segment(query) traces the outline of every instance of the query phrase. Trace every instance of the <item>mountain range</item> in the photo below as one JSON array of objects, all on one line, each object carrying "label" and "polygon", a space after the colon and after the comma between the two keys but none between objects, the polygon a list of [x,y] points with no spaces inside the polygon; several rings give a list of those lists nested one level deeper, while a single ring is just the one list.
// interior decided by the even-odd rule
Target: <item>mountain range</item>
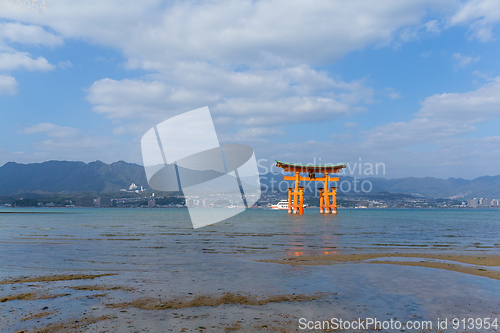
[{"label": "mountain range", "polygon": [[[335,185],[339,188],[338,192],[341,197],[344,194],[371,194],[381,192],[398,193],[411,195],[415,197],[451,199],[462,200],[472,198],[479,198],[500,199],[500,175],[496,176],[485,176],[470,180],[455,178],[442,179],[431,177],[425,177],[421,178],[411,177],[393,179],[389,179],[380,177],[362,178],[356,178],[349,176],[345,176],[339,175],[339,182]],[[278,190],[285,191],[287,187],[292,185],[292,181],[284,181],[281,173],[277,175],[269,173],[260,176],[262,187],[267,190]],[[308,194],[312,193],[306,186],[305,193]],[[367,191],[370,193],[363,192],[361,186]],[[324,184],[318,184],[320,188]],[[354,184],[356,181],[356,189]]]},{"label": "mountain range", "polygon": [[121,189],[128,189],[133,182],[138,186],[142,186],[147,187],[147,182],[143,166],[135,164],[121,161],[109,164],[99,161],[89,163],[64,161],[48,161],[43,163],[23,164],[11,162],[7,163],[0,168],[0,195],[13,195],[25,193],[65,193],[88,192],[106,193],[117,192]]},{"label": "mountain range", "polygon": [[458,199],[481,198],[500,199],[500,175],[495,176],[484,176],[469,180],[458,178],[441,179],[430,177],[418,178],[412,177],[396,179],[368,178],[374,186],[372,192],[386,191],[393,193],[402,193],[429,198],[441,198]]},{"label": "mountain range", "polygon": [[[143,167],[139,165],[122,161],[109,164],[99,161],[89,163],[64,161],[48,161],[42,163],[22,164],[10,162],[0,167],[0,195],[16,195],[26,193],[75,193],[82,192],[105,193],[117,192],[121,189],[127,188],[133,183],[148,189],[148,185]],[[500,175],[497,176],[485,176],[470,180],[455,178],[441,179],[430,177],[418,178],[412,177],[393,179],[388,179],[379,177],[358,179],[358,192],[362,182],[371,182],[371,193],[383,192],[400,193],[429,198],[438,198],[463,199],[479,197],[500,199]],[[270,189],[273,181],[276,190],[278,184],[283,181],[283,174],[275,175],[270,173],[261,175],[262,187]],[[340,176],[340,182],[349,182],[352,186],[354,178],[347,176]],[[355,193],[353,185],[348,193]],[[364,188],[368,189],[370,185],[366,184]],[[348,188],[347,184],[344,184],[344,189]],[[282,185],[282,189],[287,187]]]}]

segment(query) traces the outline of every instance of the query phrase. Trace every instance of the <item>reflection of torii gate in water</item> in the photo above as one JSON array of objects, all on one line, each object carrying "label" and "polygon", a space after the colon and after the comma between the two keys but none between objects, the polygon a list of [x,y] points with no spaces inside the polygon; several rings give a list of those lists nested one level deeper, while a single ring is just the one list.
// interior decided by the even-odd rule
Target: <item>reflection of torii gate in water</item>
[{"label": "reflection of torii gate in water", "polygon": [[[299,186],[299,181],[324,181],[324,188],[320,190],[320,213],[337,213],[337,208],[336,199],[337,187],[330,187],[329,184],[332,181],[338,181],[339,177],[330,177],[329,173],[337,173],[347,166],[343,163],[334,165],[308,165],[287,163],[276,160],[276,166],[281,168],[286,172],[292,172],[296,174],[293,176],[285,176],[283,180],[292,180],[296,182],[294,188],[288,188],[288,213],[294,213],[303,214],[303,204],[304,186]],[[301,177],[299,173],[309,173],[309,177]],[[316,173],[320,173],[324,174],[323,177],[316,178]]]}]

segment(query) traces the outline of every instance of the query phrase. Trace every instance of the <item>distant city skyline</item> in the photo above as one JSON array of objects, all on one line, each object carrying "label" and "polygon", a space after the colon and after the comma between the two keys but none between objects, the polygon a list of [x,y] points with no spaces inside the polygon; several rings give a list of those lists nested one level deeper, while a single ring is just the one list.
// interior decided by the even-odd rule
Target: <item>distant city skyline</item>
[{"label": "distant city skyline", "polygon": [[500,2],[492,0],[398,1],[301,1],[297,0],[182,2],[158,1],[74,1],[50,0],[43,10],[0,10],[0,166],[10,161],[30,163],[54,160],[114,162],[120,160],[142,164],[140,139],[147,130],[159,122],[187,111],[206,106],[210,107],[220,143],[242,143],[253,147],[257,159],[307,163],[320,160],[324,163],[385,164],[385,177],[458,177],[467,179],[500,174],[500,68],[499,62]]},{"label": "distant city skyline", "polygon": [[500,201],[499,199],[479,198],[475,198],[471,199],[467,199],[467,206],[472,208],[481,207],[500,207]]}]

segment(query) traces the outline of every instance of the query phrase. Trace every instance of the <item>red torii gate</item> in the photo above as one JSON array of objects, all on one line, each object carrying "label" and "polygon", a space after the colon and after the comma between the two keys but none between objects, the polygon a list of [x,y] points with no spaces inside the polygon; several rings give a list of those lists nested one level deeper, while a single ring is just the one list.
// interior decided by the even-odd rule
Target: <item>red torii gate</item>
[{"label": "red torii gate", "polygon": [[[276,166],[281,168],[286,172],[292,172],[296,174],[293,176],[285,176],[283,180],[292,180],[296,182],[294,188],[288,188],[288,213],[294,213],[303,214],[303,202],[304,186],[299,186],[299,181],[324,181],[324,188],[320,190],[320,213],[337,213],[337,208],[336,199],[337,187],[329,187],[329,182],[334,181],[338,181],[339,177],[330,177],[329,173],[337,173],[342,169],[346,167],[345,163],[321,165],[312,165],[296,164],[283,162],[276,160]],[[299,173],[309,173],[309,177],[301,177]],[[323,177],[316,178],[316,173],[322,173]]]}]

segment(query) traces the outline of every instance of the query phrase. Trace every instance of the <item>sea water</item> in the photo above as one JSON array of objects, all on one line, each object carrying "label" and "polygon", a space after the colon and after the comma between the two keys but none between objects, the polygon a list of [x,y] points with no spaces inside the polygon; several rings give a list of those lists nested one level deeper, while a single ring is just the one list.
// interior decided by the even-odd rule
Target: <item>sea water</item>
[{"label": "sea water", "polygon": [[[193,230],[187,209],[157,209],[2,208],[0,215],[0,279],[39,275],[117,273],[103,282],[130,286],[149,296],[170,296],[200,293],[211,294],[229,291],[263,295],[326,292],[336,296],[328,301],[339,303],[331,308],[332,313],[340,309],[353,317],[366,316],[409,318],[436,318],[445,316],[496,315],[500,297],[500,281],[472,275],[430,268],[379,264],[341,264],[322,266],[292,266],[261,262],[259,260],[311,254],[335,254],[390,251],[418,253],[430,253],[500,254],[500,209],[340,209],[337,215],[319,214],[318,209],[306,209],[304,215],[293,215],[286,212],[263,209],[249,209],[234,217],[216,224]],[[77,296],[30,302],[38,306],[58,302],[55,306],[66,309],[65,315],[68,319],[100,301],[81,301]],[[0,313],[6,319],[27,301],[11,301]],[[18,293],[30,286],[7,286],[0,288],[3,295]],[[72,285],[89,283],[84,281],[58,282],[58,288],[73,295],[75,291],[66,288]],[[317,315],[316,303],[304,303],[301,309]],[[15,318],[8,322],[10,330],[25,327]]]},{"label": "sea water", "polygon": [[14,275],[21,271],[25,274],[60,273],[75,270],[124,270],[164,270],[173,265],[209,257],[247,257],[252,259],[311,254],[383,251],[389,248],[409,252],[432,252],[444,249],[455,252],[482,251],[493,254],[500,254],[500,209],[340,209],[338,215],[320,214],[314,209],[306,209],[304,215],[289,214],[285,211],[278,211],[263,209],[249,209],[234,217],[210,226],[193,230],[187,209],[108,209],[76,208],[36,209],[3,208],[0,217],[0,278]]}]

